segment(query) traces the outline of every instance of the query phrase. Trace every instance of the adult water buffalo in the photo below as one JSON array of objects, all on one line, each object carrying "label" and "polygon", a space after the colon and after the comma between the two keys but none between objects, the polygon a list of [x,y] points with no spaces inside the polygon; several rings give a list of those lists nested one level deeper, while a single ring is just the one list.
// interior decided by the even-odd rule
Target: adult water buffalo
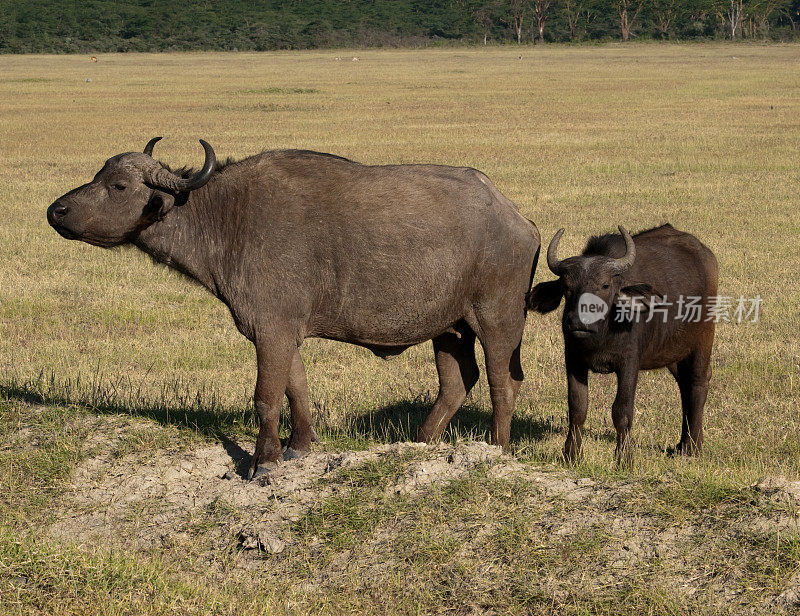
[{"label": "adult water buffalo", "polygon": [[549,245],[547,256],[548,267],[560,279],[536,285],[528,297],[528,307],[542,313],[554,311],[563,299],[565,303],[562,321],[568,389],[569,430],[564,449],[566,460],[574,460],[580,451],[588,401],[588,371],[617,374],[617,394],[612,407],[612,419],[617,432],[616,462],[630,462],[632,458],[627,439],[633,420],[635,390],[639,371],[667,367],[677,380],[681,395],[683,416],[682,433],[677,449],[687,454],[699,453],[703,442],[702,417],[711,371],[709,367],[715,327],[709,308],[717,292],[718,265],[713,253],[696,238],[667,224],[632,236],[620,226],[620,233],[591,238],[581,256],[558,260],[558,245],[564,229],[558,231]]},{"label": "adult water buffalo", "polygon": [[[265,473],[280,460],[308,451],[314,437],[305,370],[298,349],[305,337],[321,337],[360,345],[383,357],[393,356],[412,346],[432,338],[440,384],[438,398],[416,437],[421,441],[436,441],[479,377],[473,348],[476,335],[484,349],[493,410],[492,442],[507,448],[514,402],[523,377],[519,354],[526,313],[525,297],[531,286],[540,245],[538,230],[493,185],[484,174],[474,169],[429,165],[368,166],[327,154],[294,150],[264,152],[240,161],[218,165],[213,149],[204,140],[205,162],[200,172],[174,172],[151,156],[156,137],[143,150],[110,157],[92,181],[58,198],[47,210],[48,221],[63,236],[106,248],[131,243],[154,258],[197,281],[227,305],[240,332],[255,344],[258,372],[254,399],[260,426],[249,476]],[[292,436],[284,452],[278,437],[278,422],[284,394],[289,398]]]}]

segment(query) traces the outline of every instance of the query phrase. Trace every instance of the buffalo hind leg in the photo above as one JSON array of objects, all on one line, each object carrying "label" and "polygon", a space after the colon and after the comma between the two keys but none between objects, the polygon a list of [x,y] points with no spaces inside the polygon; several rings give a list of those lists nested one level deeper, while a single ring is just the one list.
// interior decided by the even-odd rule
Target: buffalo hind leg
[{"label": "buffalo hind leg", "polygon": [[440,387],[437,397],[432,409],[419,430],[416,438],[418,442],[434,442],[440,439],[447,425],[463,403],[466,397],[479,378],[479,370],[475,357],[475,333],[464,323],[462,327],[458,327],[457,333],[449,332],[441,335],[433,340],[436,364]]},{"label": "buffalo hind leg", "polygon": [[319,440],[313,427],[310,409],[309,392],[305,368],[298,348],[295,348],[288,379],[288,385],[286,389],[286,395],[289,401],[291,422],[291,436],[286,449],[283,453],[283,459],[287,460],[297,458],[309,452],[311,448],[311,443]]},{"label": "buffalo hind leg", "polygon": [[682,406],[682,430],[680,442],[676,446],[677,453],[687,455],[696,455],[701,452],[703,441],[703,431],[702,427],[703,413],[708,391],[710,376],[709,355],[697,352],[678,363],[673,372],[680,390]]},{"label": "buffalo hind leg", "polygon": [[253,478],[267,473],[282,459],[282,449],[278,432],[280,413],[282,409],[284,395],[287,390],[294,355],[297,351],[296,341],[284,334],[259,335],[256,340],[257,370],[257,380],[254,398],[255,410],[259,420],[259,430],[254,454],[251,460],[248,477]]},{"label": "buffalo hind leg", "polygon": [[486,339],[483,343],[486,359],[487,378],[489,383],[491,400],[493,409],[493,423],[491,433],[492,444],[500,446],[508,452],[510,437],[511,421],[517,395],[523,379],[523,373],[520,360],[520,344],[510,350],[494,345],[490,339]]}]

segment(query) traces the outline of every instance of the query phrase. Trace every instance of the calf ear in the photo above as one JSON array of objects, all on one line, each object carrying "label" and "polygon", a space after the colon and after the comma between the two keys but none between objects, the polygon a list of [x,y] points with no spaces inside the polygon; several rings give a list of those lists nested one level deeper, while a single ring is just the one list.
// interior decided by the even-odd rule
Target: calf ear
[{"label": "calf ear", "polygon": [[619,293],[617,299],[629,299],[635,296],[639,296],[639,305],[645,306],[649,309],[654,298],[659,299],[663,299],[663,295],[651,285],[647,283],[638,283],[621,288]]},{"label": "calf ear", "polygon": [[543,314],[548,313],[556,309],[561,302],[563,295],[561,284],[559,280],[555,280],[538,284],[526,295],[526,304],[528,309],[536,311]]}]

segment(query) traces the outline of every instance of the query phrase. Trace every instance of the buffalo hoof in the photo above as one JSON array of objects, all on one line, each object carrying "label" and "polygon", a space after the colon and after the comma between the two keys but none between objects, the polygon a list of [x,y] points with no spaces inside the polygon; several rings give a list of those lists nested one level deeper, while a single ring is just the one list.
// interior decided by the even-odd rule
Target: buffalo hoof
[{"label": "buffalo hoof", "polygon": [[248,474],[248,480],[261,480],[268,479],[270,471],[275,470],[278,466],[276,462],[264,462],[266,463],[259,464],[256,469],[250,468]]},{"label": "buffalo hoof", "polygon": [[288,461],[298,459],[305,456],[310,452],[298,450],[287,446],[283,453],[283,460]]}]

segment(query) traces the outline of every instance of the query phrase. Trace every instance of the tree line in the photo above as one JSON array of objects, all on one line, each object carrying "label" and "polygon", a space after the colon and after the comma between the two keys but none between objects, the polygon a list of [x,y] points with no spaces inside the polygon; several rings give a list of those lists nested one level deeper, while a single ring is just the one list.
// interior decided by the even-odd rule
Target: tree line
[{"label": "tree line", "polygon": [[201,50],[262,50],[357,46],[417,46],[451,42],[486,44],[652,39],[796,39],[800,25],[800,0],[437,0],[120,0],[0,0],[0,53]]}]

